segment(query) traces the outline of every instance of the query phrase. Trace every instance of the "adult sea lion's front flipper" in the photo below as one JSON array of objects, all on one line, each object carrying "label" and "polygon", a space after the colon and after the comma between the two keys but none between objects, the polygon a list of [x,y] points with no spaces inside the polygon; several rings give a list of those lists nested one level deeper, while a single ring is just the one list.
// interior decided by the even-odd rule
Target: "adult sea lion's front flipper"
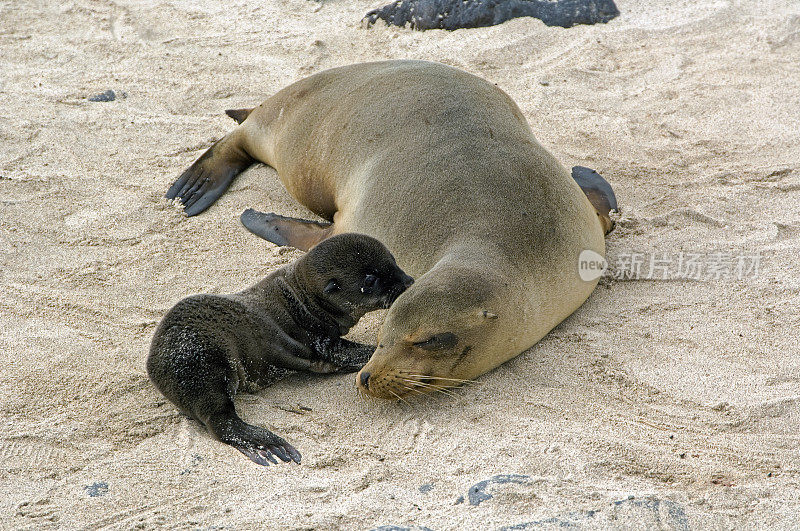
[{"label": "adult sea lion's front flipper", "polygon": [[240,217],[242,224],[252,233],[277,245],[294,247],[303,251],[307,251],[332,234],[333,224],[281,216],[273,213],[264,213],[248,208]]},{"label": "adult sea lion's front flipper", "polygon": [[167,191],[166,198],[172,200],[176,199],[183,205],[185,213],[189,216],[194,216],[202,212],[217,200],[228,188],[236,176],[255,162],[241,147],[238,137],[238,129],[217,142],[210,148],[181,175]]},{"label": "adult sea lion's front flipper", "polygon": [[599,173],[592,169],[580,166],[576,166],[572,168],[572,177],[580,187],[596,210],[604,229],[606,235],[614,228],[614,223],[609,216],[611,211],[618,211],[617,201],[613,190],[611,186]]}]

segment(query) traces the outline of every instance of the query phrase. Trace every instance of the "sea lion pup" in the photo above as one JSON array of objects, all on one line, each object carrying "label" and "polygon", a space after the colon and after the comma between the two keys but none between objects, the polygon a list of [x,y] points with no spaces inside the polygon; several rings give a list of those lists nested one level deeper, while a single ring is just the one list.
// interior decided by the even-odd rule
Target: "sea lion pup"
[{"label": "sea lion pup", "polygon": [[249,211],[241,217],[247,229],[275,243],[306,249],[334,234],[357,231],[377,238],[391,250],[401,267],[417,280],[391,307],[379,334],[378,348],[356,379],[359,387],[370,395],[391,399],[411,393],[425,393],[479,376],[532,346],[585,301],[597,284],[597,276],[584,281],[579,273],[579,257],[584,250],[605,255],[604,234],[613,226],[608,212],[617,206],[609,185],[597,172],[577,167],[574,180],[569,171],[536,141],[524,115],[513,101],[494,84],[456,68],[424,61],[386,61],[351,65],[321,72],[284,88],[257,107],[228,113],[242,123],[203,154],[170,188],[166,197],[182,201],[188,216],[201,212],[219,198],[237,174],[258,160],[274,167],[287,190],[302,204],[331,223],[320,223]]},{"label": "sea lion pup", "polygon": [[182,300],[167,313],[156,330],[147,362],[147,371],[155,386],[184,413],[201,423],[220,441],[231,445],[258,464],[276,463],[273,454],[282,460],[300,462],[300,455],[292,445],[266,429],[245,423],[236,413],[233,398],[240,385],[246,382],[259,383],[259,377],[269,365],[321,373],[358,370],[369,358],[375,347],[352,342],[341,338],[366,312],[387,307],[414,281],[398,267],[388,249],[373,237],[357,234],[344,234],[327,239],[295,262],[276,271],[255,285],[239,293],[227,295],[195,295]]}]

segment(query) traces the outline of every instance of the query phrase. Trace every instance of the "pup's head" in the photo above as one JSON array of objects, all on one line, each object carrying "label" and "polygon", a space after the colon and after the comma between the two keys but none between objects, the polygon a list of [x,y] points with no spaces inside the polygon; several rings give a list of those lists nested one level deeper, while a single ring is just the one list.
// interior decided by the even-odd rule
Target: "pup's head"
[{"label": "pup's head", "polygon": [[390,251],[378,240],[369,236],[353,233],[344,233],[324,240],[313,248],[299,261],[294,274],[308,291],[313,293],[323,308],[336,311],[356,319],[371,311],[388,307],[415,281],[401,269],[400,269]]}]

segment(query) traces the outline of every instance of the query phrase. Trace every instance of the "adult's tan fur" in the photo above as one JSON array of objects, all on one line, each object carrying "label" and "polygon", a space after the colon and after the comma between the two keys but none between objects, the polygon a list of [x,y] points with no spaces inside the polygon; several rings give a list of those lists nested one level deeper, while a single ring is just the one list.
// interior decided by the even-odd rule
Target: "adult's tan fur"
[{"label": "adult's tan fur", "polygon": [[[249,211],[241,219],[250,230],[276,243],[307,249],[331,234],[357,232],[371,235],[386,244],[402,268],[418,279],[391,307],[379,335],[379,347],[356,379],[363,392],[386,399],[448,386],[484,373],[529,348],[585,301],[597,283],[580,279],[577,259],[584,249],[604,255],[604,233],[611,228],[607,206],[617,207],[606,181],[577,185],[566,168],[537,143],[526,120],[514,102],[496,86],[471,74],[441,64],[418,61],[389,61],[353,65],[325,71],[288,86],[254,109],[233,112],[240,125],[203,155],[172,187],[167,196],[181,200],[190,216],[204,210],[225,190],[234,176],[256,160],[274,166],[285,188],[301,203],[333,224],[316,223]],[[602,198],[604,204],[590,202],[586,195]]]}]

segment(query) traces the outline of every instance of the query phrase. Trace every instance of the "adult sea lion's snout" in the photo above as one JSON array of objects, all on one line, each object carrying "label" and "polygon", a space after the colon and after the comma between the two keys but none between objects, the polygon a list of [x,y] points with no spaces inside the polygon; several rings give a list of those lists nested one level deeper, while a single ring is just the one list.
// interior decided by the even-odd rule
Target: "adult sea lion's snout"
[{"label": "adult sea lion's snout", "polygon": [[432,390],[430,383],[432,379],[429,373],[432,368],[427,361],[419,356],[414,356],[414,348],[411,344],[401,343],[388,346],[380,343],[369,361],[356,376],[356,385],[362,393],[372,397],[388,399],[397,399],[409,394],[423,394]]},{"label": "adult sea lion's snout", "polygon": [[378,346],[368,362],[357,375],[355,382],[361,392],[373,397],[389,399],[398,399],[406,395],[419,395],[441,392],[469,381],[498,363],[495,357],[485,355],[494,350],[498,342],[505,341],[496,310],[495,294],[500,293],[494,271],[476,268],[461,260],[454,262],[446,261],[419,278],[390,308],[378,339]]},{"label": "adult sea lion's snout", "polygon": [[[451,333],[436,334],[425,341],[404,341],[388,347],[382,343],[368,362],[356,376],[356,383],[360,391],[372,397],[388,399],[398,399],[407,395],[420,395],[443,391],[447,388],[460,385],[468,380],[455,378],[449,371],[473,351],[470,346],[462,346],[456,335]],[[433,357],[427,355],[435,351]]]}]

